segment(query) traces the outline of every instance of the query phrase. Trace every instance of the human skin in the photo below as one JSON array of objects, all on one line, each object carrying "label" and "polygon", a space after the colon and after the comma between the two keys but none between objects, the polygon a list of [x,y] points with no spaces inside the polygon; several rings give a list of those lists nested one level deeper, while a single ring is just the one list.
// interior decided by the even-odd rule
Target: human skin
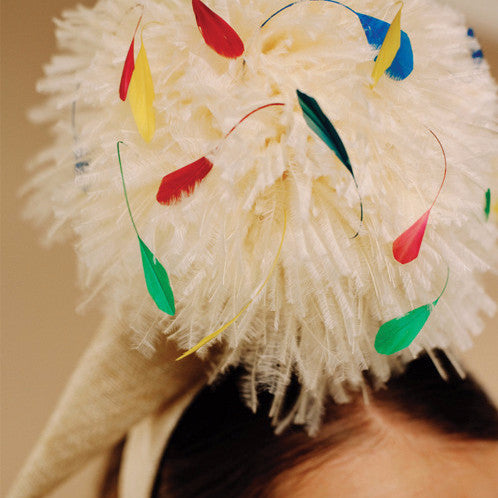
[{"label": "human skin", "polygon": [[498,494],[498,442],[478,441],[441,433],[424,422],[412,420],[391,410],[371,406],[365,409],[365,430],[353,440],[330,453],[315,457],[278,477],[273,487],[272,498],[325,498],[336,497],[359,498],[427,498],[431,497],[446,498],[496,498]]}]

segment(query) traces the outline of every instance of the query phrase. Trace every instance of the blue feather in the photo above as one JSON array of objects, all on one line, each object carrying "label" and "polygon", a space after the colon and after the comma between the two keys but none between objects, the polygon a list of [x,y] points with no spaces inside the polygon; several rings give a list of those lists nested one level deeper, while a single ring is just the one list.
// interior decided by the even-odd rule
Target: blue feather
[{"label": "blue feather", "polygon": [[[402,80],[409,76],[413,69],[413,53],[410,40],[406,32],[401,31],[401,44],[396,56],[391,65],[386,72],[392,79]],[[388,22],[383,21],[374,17],[359,13],[356,13],[361,23],[368,42],[373,48],[377,49],[381,47],[390,26]]]}]

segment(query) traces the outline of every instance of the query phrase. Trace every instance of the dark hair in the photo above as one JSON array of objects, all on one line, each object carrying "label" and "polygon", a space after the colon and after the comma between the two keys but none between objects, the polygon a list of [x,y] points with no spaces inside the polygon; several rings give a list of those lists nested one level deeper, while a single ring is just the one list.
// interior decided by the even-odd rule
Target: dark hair
[{"label": "dark hair", "polygon": [[[276,477],[285,471],[299,467],[301,472],[307,472],[306,464],[313,456],[313,466],[322,458],[363,436],[369,430],[369,421],[359,395],[351,404],[339,405],[331,402],[326,410],[323,428],[316,437],[310,438],[301,427],[291,427],[282,435],[275,435],[268,416],[272,396],[264,392],[260,394],[258,411],[254,413],[246,407],[240,398],[238,383],[243,372],[238,369],[230,372],[215,386],[207,387],[199,394],[180,420],[164,452],[155,481],[152,497],[157,498],[263,498],[271,496]],[[449,378],[443,380],[427,354],[410,363],[404,373],[391,379],[386,387],[372,394],[372,403],[413,419],[422,421],[442,433],[462,439],[498,441],[498,412],[489,399],[472,377],[461,378],[443,352],[437,350],[436,355]],[[289,392],[289,405],[296,395],[299,385],[295,382]]]}]

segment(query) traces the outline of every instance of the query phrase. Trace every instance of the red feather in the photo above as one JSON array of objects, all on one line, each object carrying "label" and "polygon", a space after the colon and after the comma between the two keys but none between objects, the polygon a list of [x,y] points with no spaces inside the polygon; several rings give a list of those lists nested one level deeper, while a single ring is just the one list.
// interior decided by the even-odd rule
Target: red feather
[{"label": "red feather", "polygon": [[244,51],[244,44],[238,35],[230,25],[218,15],[210,9],[200,0],[192,0],[192,5],[198,27],[207,45],[214,49],[217,53],[228,58],[238,58]]},{"label": "red feather", "polygon": [[123,70],[120,83],[119,92],[121,100],[125,101],[127,94],[130,81],[135,67],[134,58],[134,43],[135,37],[133,37],[128,51]]},{"label": "red feather", "polygon": [[170,205],[181,200],[182,196],[188,196],[192,194],[197,184],[203,180],[212,169],[213,163],[205,157],[203,157],[187,165],[164,176],[162,180],[156,196],[157,201],[162,204]]},{"label": "red feather", "polygon": [[442,182],[431,206],[417,221],[401,234],[393,243],[393,254],[395,259],[402,264],[406,264],[414,260],[418,256],[431,210],[435,204],[444,184],[447,173],[447,162],[444,149],[439,139],[432,130],[429,130],[431,134],[435,137],[442,151],[445,168]]},{"label": "red feather", "polygon": [[411,226],[396,239],[393,244],[393,254],[395,259],[399,262],[403,264],[409,263],[417,257],[419,253],[421,245],[425,232],[431,208],[429,209]]},{"label": "red feather", "polygon": [[126,57],[120,82],[119,93],[121,100],[125,101],[127,96],[128,89],[135,66],[134,57],[134,42],[137,31],[142,19],[143,11],[137,23],[129,49]]}]

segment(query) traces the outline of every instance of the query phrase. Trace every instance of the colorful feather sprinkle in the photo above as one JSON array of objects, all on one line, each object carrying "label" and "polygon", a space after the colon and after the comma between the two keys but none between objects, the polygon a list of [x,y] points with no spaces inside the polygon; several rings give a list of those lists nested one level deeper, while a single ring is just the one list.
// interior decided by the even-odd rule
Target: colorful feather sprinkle
[{"label": "colorful feather sprinkle", "polygon": [[412,310],[400,317],[391,320],[383,324],[379,329],[376,336],[374,345],[376,350],[379,354],[388,355],[396,353],[409,346],[420,332],[427,321],[430,315],[445,291],[449,280],[449,268],[448,270],[446,282],[441,293],[437,299],[431,303],[424,305]]},{"label": "colorful feather sprinkle", "polygon": [[119,94],[122,101],[126,100],[129,84],[135,67],[134,58],[134,43],[135,39],[133,36],[126,58],[121,78],[119,90]]},{"label": "colorful feather sprinkle", "polygon": [[212,169],[213,163],[205,157],[203,157],[163,177],[156,198],[159,203],[169,205],[181,200],[182,195],[188,196],[193,193],[195,186],[201,182]]},{"label": "colorful feather sprinkle", "polygon": [[135,121],[140,134],[147,143],[152,140],[155,130],[155,115],[153,106],[154,96],[154,91],[152,77],[142,36],[141,39],[141,47],[138,54],[134,70],[132,74],[128,90],[128,97]]},{"label": "colorful feather sprinkle", "polygon": [[[414,67],[413,52],[410,39],[405,31],[401,31],[400,38],[400,46],[393,61],[385,73],[392,79],[399,80],[406,79],[412,72]],[[368,42],[372,48],[377,49],[381,47],[387,35],[390,24],[374,17],[358,13],[356,13],[361,23]]]},{"label": "colorful feather sprinkle", "polygon": [[412,225],[397,238],[393,244],[393,254],[395,259],[402,264],[406,264],[414,260],[418,256],[423,238],[425,233],[428,220],[431,210],[435,204],[445,182],[447,171],[447,163],[444,149],[438,137],[430,130],[429,130],[437,141],[442,151],[445,165],[443,179],[438,191],[432,204],[428,210]]},{"label": "colorful feather sprinkle", "polygon": [[395,240],[393,244],[393,254],[395,259],[402,264],[406,264],[416,259],[419,253],[422,241],[425,233],[430,212],[430,208],[412,225]]},{"label": "colorful feather sprinkle", "polygon": [[354,178],[353,170],[345,147],[339,135],[330,121],[314,98],[296,89],[299,104],[303,113],[304,118],[309,127],[317,134],[334,153],[337,157],[345,166]]},{"label": "colorful feather sprinkle", "polygon": [[[197,185],[206,177],[213,167],[213,163],[204,156],[199,159],[163,177],[156,196],[157,201],[161,204],[170,205],[181,200],[183,197],[187,197],[193,193]],[[247,114],[236,123],[225,136],[226,140],[238,126],[249,117],[260,110],[273,106],[283,106],[283,103],[271,103],[258,107]]]},{"label": "colorful feather sprinkle", "polygon": [[[349,171],[353,178],[355,185],[358,191],[358,185],[355,178],[352,166],[345,147],[338,133],[315,99],[299,90],[296,90],[299,103],[305,120],[308,125],[334,153],[337,157]],[[361,210],[360,221],[363,222],[363,204],[360,196],[360,208]],[[357,231],[354,237],[358,235]]]},{"label": "colorful feather sprinkle", "polygon": [[[309,2],[322,1],[335,4],[345,8],[357,16],[361,24],[368,42],[373,49],[378,49],[382,46],[390,27],[390,24],[377,18],[357,12],[348,6],[340,2],[333,0],[308,0]],[[401,31],[400,38],[400,46],[391,64],[385,72],[391,78],[397,80],[402,80],[408,77],[413,70],[413,51],[411,45],[410,39],[406,32]],[[295,5],[304,3],[300,0],[291,3],[281,8],[264,21],[260,26],[261,29],[272,19],[283,11]]]},{"label": "colorful feather sprinkle", "polygon": [[480,62],[481,62],[484,57],[484,55],[482,49],[477,49],[472,52],[472,58],[477,61]]},{"label": "colorful feather sprinkle", "polygon": [[200,342],[177,358],[176,361],[180,360],[190,355],[212,340],[220,334],[236,321],[240,317],[266,286],[274,270],[279,259],[285,237],[287,222],[287,215],[284,210],[284,223],[281,240],[277,252],[276,256],[271,266],[268,274],[266,278],[254,295],[240,310],[235,317],[218,329],[201,340]]},{"label": "colorful feather sprinkle", "polygon": [[486,221],[489,220],[490,211],[491,205],[491,192],[489,188],[488,188],[485,193],[485,206],[484,210],[485,216]]},{"label": "colorful feather sprinkle", "polygon": [[174,296],[170,284],[168,275],[165,269],[146,245],[140,237],[138,236],[145,280],[148,291],[158,308],[169,315],[174,315],[175,311]]},{"label": "colorful feather sprinkle", "polygon": [[128,89],[135,66],[134,57],[134,45],[136,33],[142,19],[141,15],[136,26],[132,39],[125,61],[121,77],[119,90],[119,94],[122,101],[126,100]]},{"label": "colorful feather sprinkle", "polygon": [[192,0],[192,6],[198,27],[207,45],[217,52],[220,55],[229,58],[236,58],[243,54],[244,50],[244,45],[240,37],[230,25],[222,18],[210,9],[200,0]]},{"label": "colorful feather sprinkle", "polygon": [[389,28],[383,42],[378,55],[376,59],[372,73],[373,84],[371,85],[372,89],[378,82],[380,78],[392,64],[400,47],[401,41],[401,23],[400,25],[402,5]]},{"label": "colorful feather sprinkle", "polygon": [[124,194],[129,215],[135,232],[138,238],[145,280],[148,291],[158,308],[169,315],[175,315],[175,307],[174,298],[168,275],[165,269],[143,241],[140,237],[131,212],[124,177],[120,152],[120,144],[124,142],[117,142],[117,152]]}]

